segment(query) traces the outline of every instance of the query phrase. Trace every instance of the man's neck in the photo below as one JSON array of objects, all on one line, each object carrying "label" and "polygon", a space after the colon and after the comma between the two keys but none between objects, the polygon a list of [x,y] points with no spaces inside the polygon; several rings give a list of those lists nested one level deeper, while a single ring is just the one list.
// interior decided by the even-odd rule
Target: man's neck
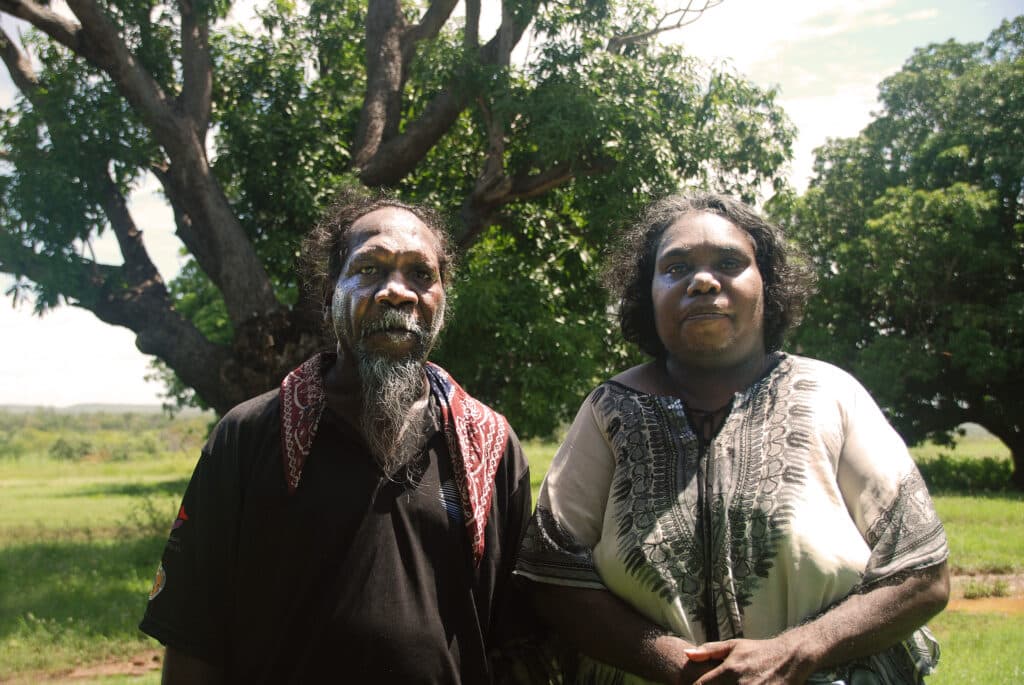
[{"label": "man's neck", "polygon": [[358,425],[359,416],[361,412],[362,394],[362,385],[357,368],[353,362],[351,355],[339,350],[336,359],[326,371],[324,377],[324,387],[327,407],[336,415],[347,420],[354,425]]},{"label": "man's neck", "polygon": [[[363,404],[363,385],[357,365],[352,354],[339,349],[335,361],[326,371],[324,377],[324,386],[326,405],[333,413],[355,425],[359,425]],[[410,417],[416,417],[423,415],[427,409],[429,397],[429,384],[424,373],[423,380],[423,389],[420,397],[410,409]]]}]

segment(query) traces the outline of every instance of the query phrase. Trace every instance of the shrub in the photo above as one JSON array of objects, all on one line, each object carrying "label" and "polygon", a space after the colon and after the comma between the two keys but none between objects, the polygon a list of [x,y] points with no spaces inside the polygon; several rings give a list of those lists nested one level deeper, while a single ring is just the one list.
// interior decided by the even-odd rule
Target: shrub
[{"label": "shrub", "polygon": [[65,439],[64,437],[60,437],[50,446],[49,453],[52,458],[62,461],[76,461],[84,457],[92,451],[92,444],[84,440]]},{"label": "shrub", "polygon": [[966,583],[963,592],[964,599],[975,599],[993,597],[1006,597],[1010,595],[1009,585],[1006,580],[1001,579],[997,579],[991,582],[972,579]]},{"label": "shrub", "polygon": [[1012,461],[991,457],[967,457],[942,453],[934,457],[918,460],[917,465],[931,492],[938,492],[971,494],[993,492],[1006,492],[1010,489],[1012,466]]}]

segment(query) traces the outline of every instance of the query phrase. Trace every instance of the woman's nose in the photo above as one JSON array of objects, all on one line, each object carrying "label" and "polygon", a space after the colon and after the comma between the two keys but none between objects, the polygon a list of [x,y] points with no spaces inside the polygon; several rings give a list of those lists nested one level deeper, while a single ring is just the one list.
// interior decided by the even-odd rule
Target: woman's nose
[{"label": "woman's nose", "polygon": [[700,270],[695,273],[691,281],[687,290],[688,294],[705,294],[713,292],[719,292],[721,288],[720,284],[713,274],[706,270]]}]

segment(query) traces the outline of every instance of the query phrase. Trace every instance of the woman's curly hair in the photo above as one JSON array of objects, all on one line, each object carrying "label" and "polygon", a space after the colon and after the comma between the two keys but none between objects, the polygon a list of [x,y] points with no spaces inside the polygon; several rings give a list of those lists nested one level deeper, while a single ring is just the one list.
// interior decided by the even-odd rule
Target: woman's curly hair
[{"label": "woman's curly hair", "polygon": [[814,279],[799,248],[787,243],[781,229],[769,222],[747,205],[728,196],[710,193],[671,195],[651,204],[638,222],[624,231],[606,263],[603,281],[615,301],[621,330],[625,340],[636,344],[645,352],[655,358],[664,357],[666,350],[657,333],[651,293],[657,250],[665,230],[682,216],[694,213],[709,213],[721,216],[749,234],[754,242],[756,263],[764,284],[764,340],[766,351],[772,352],[781,348],[786,333],[799,322],[806,301],[813,289]]},{"label": "woman's curly hair", "polygon": [[437,240],[440,277],[445,287],[449,286],[454,276],[455,261],[445,217],[439,212],[429,207],[405,202],[385,193],[360,189],[345,189],[339,193],[318,222],[303,240],[298,265],[301,281],[313,306],[319,306],[326,322],[326,315],[330,310],[334,289],[349,251],[347,236],[353,224],[361,217],[376,210],[390,207],[406,210],[421,220],[431,231]]}]

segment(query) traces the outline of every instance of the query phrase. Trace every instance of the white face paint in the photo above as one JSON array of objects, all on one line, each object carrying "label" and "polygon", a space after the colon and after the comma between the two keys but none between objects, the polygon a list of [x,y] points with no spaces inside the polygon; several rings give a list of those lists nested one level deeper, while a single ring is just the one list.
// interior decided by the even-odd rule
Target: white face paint
[{"label": "white face paint", "polygon": [[[394,477],[421,453],[425,406],[420,402],[426,389],[423,365],[443,326],[446,300],[439,272],[436,239],[430,229],[408,211],[389,208],[367,214],[353,224],[349,237],[349,252],[332,294],[331,317],[340,357],[355,365],[360,377],[362,400],[360,430],[385,476]],[[406,478],[415,476],[407,469]]]},{"label": "white face paint", "polygon": [[446,298],[440,275],[437,240],[433,232],[412,213],[397,208],[384,208],[365,215],[354,223],[348,235],[348,253],[335,286],[331,306],[332,325],[342,353],[362,353],[396,359],[418,358],[424,360],[431,349],[443,324]]}]

